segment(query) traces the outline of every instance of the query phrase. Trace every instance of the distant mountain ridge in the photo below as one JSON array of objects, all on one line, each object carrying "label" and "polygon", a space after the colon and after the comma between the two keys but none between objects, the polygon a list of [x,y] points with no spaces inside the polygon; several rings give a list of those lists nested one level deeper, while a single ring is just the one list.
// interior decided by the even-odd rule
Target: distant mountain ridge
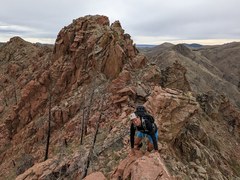
[{"label": "distant mountain ridge", "polygon": [[136,47],[139,48],[152,48],[156,46],[157,45],[145,44],[136,44]]},{"label": "distant mountain ridge", "polygon": [[186,46],[189,48],[201,48],[203,45],[195,43],[190,44],[184,43],[182,44]]},{"label": "distant mountain ridge", "polygon": [[[164,43],[163,43],[159,45],[145,44],[136,44],[136,47],[139,48],[152,48],[160,46],[162,46],[175,45],[167,42],[166,42]],[[204,46],[204,45],[199,44],[195,43],[190,44],[184,43],[183,44],[183,45],[189,48],[194,48],[192,49],[196,48],[200,48]]]}]

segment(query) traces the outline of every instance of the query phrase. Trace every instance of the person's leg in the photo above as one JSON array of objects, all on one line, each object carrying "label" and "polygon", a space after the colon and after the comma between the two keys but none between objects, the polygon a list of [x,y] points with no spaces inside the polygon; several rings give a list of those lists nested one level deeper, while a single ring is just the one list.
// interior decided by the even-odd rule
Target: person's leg
[{"label": "person's leg", "polygon": [[152,151],[154,147],[153,144],[154,143],[152,143],[149,141],[148,140],[147,147],[147,151],[150,152]]},{"label": "person's leg", "polygon": [[144,136],[144,134],[138,131],[136,134],[134,142],[134,148],[139,150],[142,146],[142,142],[141,142]]},{"label": "person's leg", "polygon": [[[153,149],[154,148],[153,141],[150,135],[148,135],[148,141],[149,139],[147,146],[147,151],[151,152]],[[155,134],[156,140],[158,143],[158,132],[157,130]]]},{"label": "person's leg", "polygon": [[142,142],[142,138],[135,137],[135,139],[134,148],[138,150],[141,148],[142,144],[141,140]]}]

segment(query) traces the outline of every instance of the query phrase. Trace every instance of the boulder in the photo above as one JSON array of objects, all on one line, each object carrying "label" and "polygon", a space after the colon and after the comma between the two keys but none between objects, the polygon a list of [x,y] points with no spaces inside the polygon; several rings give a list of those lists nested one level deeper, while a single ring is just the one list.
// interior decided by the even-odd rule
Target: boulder
[{"label": "boulder", "polygon": [[135,156],[129,156],[122,161],[112,175],[111,174],[111,179],[114,180],[122,179],[125,180],[130,179],[134,180],[145,179],[147,180],[158,179],[170,180],[174,179],[169,173],[164,164],[160,156],[156,151],[156,153],[152,153],[148,155],[144,155],[144,156],[138,151]]},{"label": "boulder", "polygon": [[93,173],[92,173],[84,178],[83,180],[107,180],[105,176],[104,177],[103,173],[99,172],[95,172]]}]

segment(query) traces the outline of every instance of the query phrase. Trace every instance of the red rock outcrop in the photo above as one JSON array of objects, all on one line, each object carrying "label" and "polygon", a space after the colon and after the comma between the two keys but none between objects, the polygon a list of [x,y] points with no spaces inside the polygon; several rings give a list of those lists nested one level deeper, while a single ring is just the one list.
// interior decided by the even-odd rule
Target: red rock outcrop
[{"label": "red rock outcrop", "polygon": [[168,67],[164,70],[161,71],[160,85],[163,87],[170,88],[179,89],[186,92],[187,91],[191,91],[190,85],[186,78],[186,75],[187,69],[183,67],[178,61],[174,62],[172,67]]},{"label": "red rock outcrop", "polygon": [[161,180],[173,180],[174,178],[170,175],[165,166],[158,153],[153,153],[145,156],[141,155],[141,152],[136,152],[138,153],[134,156],[129,156],[119,163],[119,165],[112,175],[110,179],[115,180],[121,179],[124,180],[130,179],[134,180],[138,180],[143,178],[147,180],[151,180],[156,179]]},{"label": "red rock outcrop", "polygon": [[100,172],[97,172],[93,173],[84,178],[84,180],[97,180],[95,179],[102,180],[106,180],[106,177]]},{"label": "red rock outcrop", "polygon": [[197,113],[199,107],[194,97],[189,94],[189,96],[184,95],[182,91],[178,91],[170,89],[164,89],[164,90],[160,87],[155,87],[152,93],[145,105],[149,111],[153,114],[156,120],[159,127],[159,136],[163,141],[170,142],[174,140],[182,128],[189,120],[195,113]]},{"label": "red rock outcrop", "polygon": [[[55,90],[61,92],[69,86],[70,83],[71,87],[73,83],[81,83],[89,78],[92,78],[99,73],[103,73],[107,78],[112,79],[116,78],[121,71],[125,63],[133,61],[137,54],[137,51],[133,45],[129,35],[125,34],[118,21],[115,22],[109,27],[109,19],[105,16],[84,16],[86,17],[74,20],[72,24],[64,28],[59,32],[54,49],[53,62],[54,69],[51,72],[56,84]],[[86,73],[90,77],[84,77]],[[60,78],[55,80],[55,77],[62,77]]]}]

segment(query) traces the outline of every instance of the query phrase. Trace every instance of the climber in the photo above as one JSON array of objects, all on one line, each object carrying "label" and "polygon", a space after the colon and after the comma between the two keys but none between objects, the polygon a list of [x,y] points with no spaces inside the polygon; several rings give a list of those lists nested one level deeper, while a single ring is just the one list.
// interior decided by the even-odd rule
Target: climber
[{"label": "climber", "polygon": [[[148,137],[148,142],[147,151],[150,152],[154,149],[156,151],[158,150],[158,146],[157,142],[158,138],[158,132],[156,124],[154,123],[154,119],[151,115],[147,113],[145,107],[143,106],[138,106],[135,112],[129,115],[129,119],[131,120],[130,137],[131,148],[131,152],[134,156],[136,148],[138,151],[142,146],[142,142],[141,142],[144,137]],[[136,134],[135,136],[135,131],[137,131]]]}]

